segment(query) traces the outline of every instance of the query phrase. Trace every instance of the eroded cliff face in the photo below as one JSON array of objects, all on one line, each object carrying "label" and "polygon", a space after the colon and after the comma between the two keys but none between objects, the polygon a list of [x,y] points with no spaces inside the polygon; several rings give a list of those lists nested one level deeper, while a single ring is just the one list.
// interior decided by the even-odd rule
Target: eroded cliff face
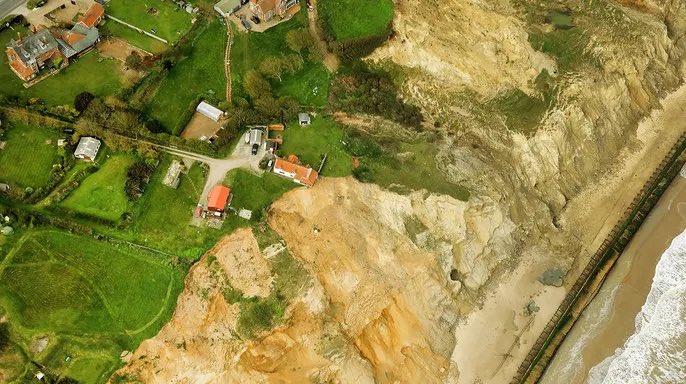
[{"label": "eroded cliff face", "polygon": [[417,192],[403,196],[349,178],[324,180],[311,189],[300,189],[289,193],[271,207],[269,223],[283,238],[293,256],[300,261],[311,277],[291,300],[283,324],[252,341],[244,340],[238,335],[239,305],[229,303],[222,292],[228,285],[256,295],[267,296],[272,276],[280,273],[267,258],[274,246],[260,250],[251,230],[241,230],[225,238],[192,268],[173,318],[155,338],[144,342],[129,360],[128,366],[116,375],[150,383],[185,382],[225,383],[230,382],[306,382],[312,381],[367,382],[442,382],[459,374],[450,359],[455,346],[453,330],[459,318],[472,310],[473,303],[458,300],[461,290],[473,291],[485,281],[493,268],[482,255],[490,254],[494,247],[507,248],[513,225],[489,198],[466,203],[448,197]]}]

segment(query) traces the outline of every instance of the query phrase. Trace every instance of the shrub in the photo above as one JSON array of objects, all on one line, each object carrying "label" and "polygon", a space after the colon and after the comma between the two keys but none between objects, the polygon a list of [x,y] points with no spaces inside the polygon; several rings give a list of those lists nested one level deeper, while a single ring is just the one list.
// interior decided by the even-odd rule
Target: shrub
[{"label": "shrub", "polygon": [[418,127],[424,119],[419,108],[403,101],[398,95],[398,90],[387,72],[370,68],[364,63],[358,62],[347,71],[338,75],[331,84],[330,91],[332,102],[336,108],[352,112],[368,113],[382,116],[408,126]]},{"label": "shrub", "polygon": [[0,351],[3,351],[9,346],[10,342],[10,336],[8,323],[4,322],[6,323],[0,323]]},{"label": "shrub", "polygon": [[81,92],[75,97],[74,104],[75,109],[80,113],[86,110],[90,104],[95,98],[95,97],[92,93],[88,92]]}]

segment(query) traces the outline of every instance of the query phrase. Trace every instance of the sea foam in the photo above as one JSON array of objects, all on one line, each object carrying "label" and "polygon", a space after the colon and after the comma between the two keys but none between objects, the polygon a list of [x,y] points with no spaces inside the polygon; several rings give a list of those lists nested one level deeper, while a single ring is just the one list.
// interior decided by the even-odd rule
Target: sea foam
[{"label": "sea foam", "polygon": [[651,288],[645,303],[636,318],[636,331],[614,355],[591,369],[588,379],[589,383],[617,384],[644,383],[666,384],[671,383],[686,383],[686,231],[674,239],[669,247],[663,254],[656,268]]}]

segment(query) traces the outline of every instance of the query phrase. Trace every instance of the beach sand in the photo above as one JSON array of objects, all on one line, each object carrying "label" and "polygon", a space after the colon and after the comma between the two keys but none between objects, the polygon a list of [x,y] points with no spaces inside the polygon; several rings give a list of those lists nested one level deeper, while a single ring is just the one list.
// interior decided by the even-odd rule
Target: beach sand
[{"label": "beach sand", "polygon": [[[483,306],[457,325],[455,331],[456,346],[451,359],[459,375],[457,383],[477,383],[490,384],[509,383],[534,343],[590,257],[595,252],[671,147],[686,128],[686,85],[667,96],[661,103],[662,108],[655,110],[638,125],[636,144],[618,156],[617,166],[610,170],[568,203],[569,208],[562,214],[562,221],[568,226],[583,226],[584,230],[580,231],[581,239],[587,245],[577,258],[577,265],[569,273],[563,287],[546,287],[536,280],[544,270],[545,260],[554,255],[530,253],[522,255],[520,265],[513,271],[498,279],[499,283],[484,300]],[[592,365],[613,353],[634,330],[633,322],[649,290],[657,259],[676,232],[662,244],[646,235],[645,248],[653,242],[655,254],[651,257],[646,255],[649,265],[636,264],[641,287],[627,285],[627,292],[640,289],[640,296],[625,304],[623,298],[619,299],[622,312],[617,314],[616,320],[625,322],[622,326],[615,324],[617,334],[613,336],[616,342],[611,346],[610,335],[605,336],[608,344],[605,349],[589,348],[584,356],[572,342],[567,342],[553,363],[564,366],[561,376],[548,375],[547,384],[583,382],[583,377],[572,382],[572,377],[583,372],[584,377]],[[581,345],[594,338],[591,333],[577,330],[573,339],[579,340]],[[540,310],[533,316],[527,316],[524,309],[532,300]],[[595,323],[605,316],[588,315]],[[581,356],[589,360],[588,364],[573,364],[582,361]],[[667,232],[660,224],[656,232]],[[619,286],[621,277],[617,283],[607,285]],[[634,243],[641,242],[637,237]]]},{"label": "beach sand", "polygon": [[585,383],[588,371],[614,353],[635,331],[635,318],[645,301],[651,286],[656,264],[673,239],[686,228],[686,178],[677,176],[631,241],[613,269],[597,295],[570,332],[545,373],[542,384],[563,383]]}]

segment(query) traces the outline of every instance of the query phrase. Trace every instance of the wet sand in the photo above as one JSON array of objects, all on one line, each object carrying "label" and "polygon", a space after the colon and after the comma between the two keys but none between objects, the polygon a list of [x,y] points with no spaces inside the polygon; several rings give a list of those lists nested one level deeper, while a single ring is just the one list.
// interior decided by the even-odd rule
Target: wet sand
[{"label": "wet sand", "polygon": [[541,382],[545,384],[562,383],[585,383],[590,369],[615,353],[635,330],[634,320],[645,301],[651,286],[655,268],[661,256],[674,238],[686,228],[686,178],[678,175],[644,222],[610,273],[595,299],[589,305],[566,338],[547,370]]}]

